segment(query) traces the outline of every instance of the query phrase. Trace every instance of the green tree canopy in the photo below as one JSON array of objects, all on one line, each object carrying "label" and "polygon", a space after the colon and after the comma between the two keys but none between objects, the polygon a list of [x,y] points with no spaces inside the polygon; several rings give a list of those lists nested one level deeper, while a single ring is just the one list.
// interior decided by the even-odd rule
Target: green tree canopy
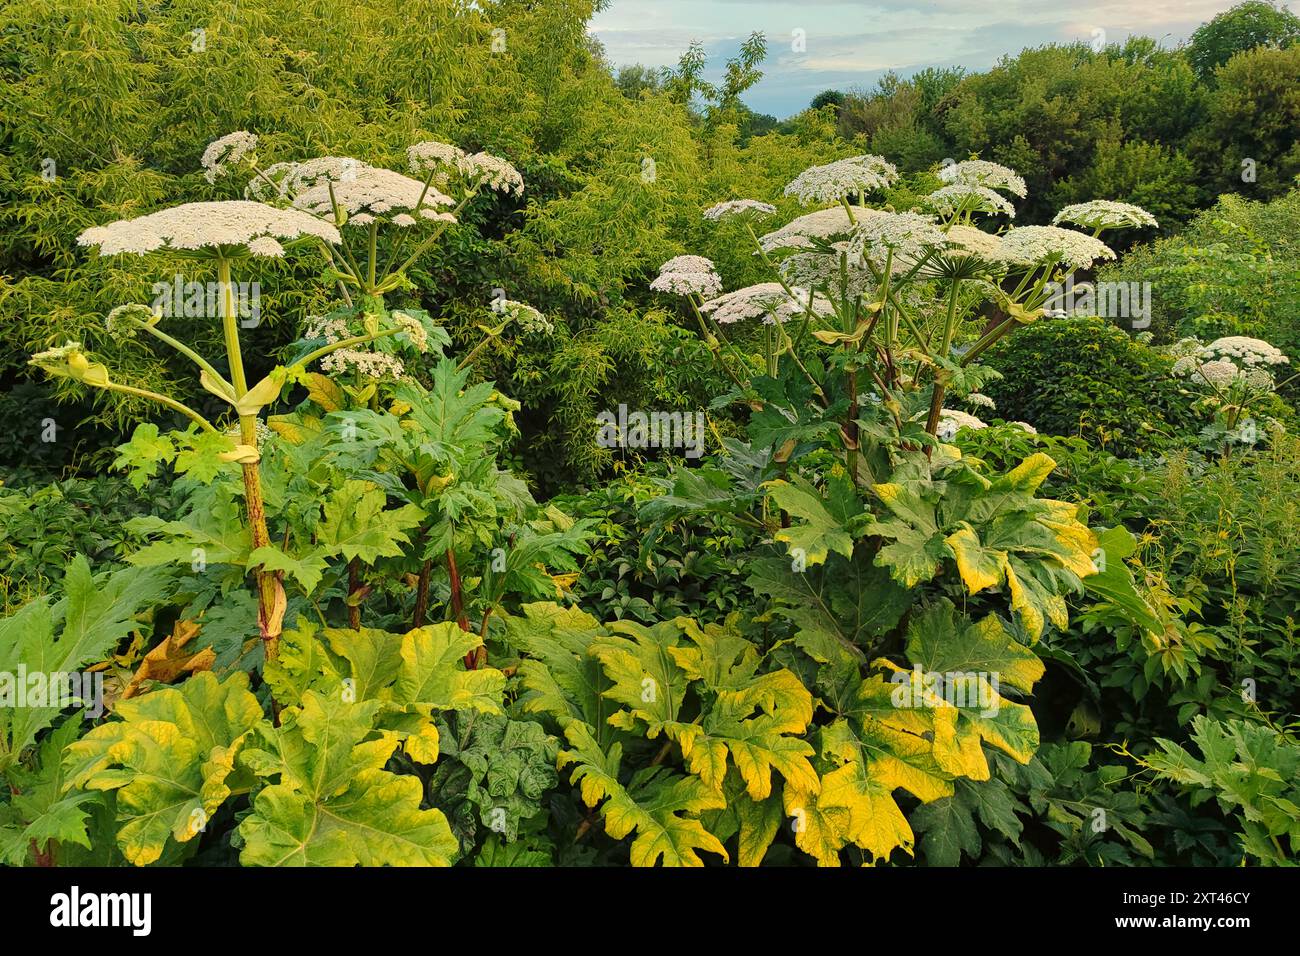
[{"label": "green tree canopy", "polygon": [[1188,58],[1198,75],[1208,81],[1212,80],[1216,69],[1226,63],[1235,55],[1262,46],[1286,47],[1300,39],[1300,19],[1284,7],[1276,6],[1266,0],[1246,0],[1203,24],[1193,35],[1187,51]]}]

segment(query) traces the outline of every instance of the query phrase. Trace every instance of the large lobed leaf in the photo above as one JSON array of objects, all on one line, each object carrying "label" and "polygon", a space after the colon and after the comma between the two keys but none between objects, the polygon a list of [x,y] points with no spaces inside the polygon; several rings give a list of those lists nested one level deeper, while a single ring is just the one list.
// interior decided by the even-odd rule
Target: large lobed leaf
[{"label": "large lobed leaf", "polygon": [[247,750],[243,759],[258,777],[274,781],[258,792],[251,812],[238,827],[244,843],[240,856],[242,864],[261,866],[450,866],[459,848],[442,812],[420,809],[423,792],[418,777],[396,775],[382,769],[398,744],[391,735],[374,736],[375,720],[381,706],[378,701],[347,702],[340,684],[330,694],[308,689],[299,707],[286,708],[276,729],[264,723],[259,729],[260,745]]},{"label": "large lobed leaf", "polygon": [[69,787],[116,792],[118,830],[116,839],[126,859],[139,866],[158,861],[169,838],[183,844],[197,836],[234,788],[231,781],[241,778],[234,763],[250,732],[263,716],[261,707],[248,689],[248,676],[237,672],[220,683],[212,673],[203,671],[176,687],[161,688],[141,697],[120,701],[113,719],[67,747],[63,765]]},{"label": "large lobed leaf", "polygon": [[[64,597],[52,604],[44,598],[34,600],[12,615],[0,621],[0,673],[17,675],[21,667],[27,674],[70,674],[104,659],[120,641],[138,627],[136,615],[152,602],[160,602],[170,591],[169,574],[159,569],[123,568],[93,576],[86,558],[77,555],[69,563],[63,583]],[[0,772],[13,764],[60,712],[59,706],[0,706]]]}]

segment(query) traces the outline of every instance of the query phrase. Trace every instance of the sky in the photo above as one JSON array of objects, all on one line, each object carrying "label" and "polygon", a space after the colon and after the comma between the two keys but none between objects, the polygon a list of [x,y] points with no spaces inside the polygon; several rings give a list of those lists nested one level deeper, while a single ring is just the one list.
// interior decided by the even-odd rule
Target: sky
[{"label": "sky", "polygon": [[610,7],[595,16],[590,27],[615,66],[639,63],[654,67],[673,65],[692,40],[702,41],[709,56],[709,79],[716,81],[727,58],[734,56],[743,40],[755,30],[766,34],[769,44],[764,78],[743,98],[755,110],[784,118],[803,109],[818,92],[827,89],[869,88],[889,69],[906,76],[928,66],[962,66],[974,71],[988,69],[1003,55],[1050,42],[1121,42],[1131,34],[1154,36],[1170,47],[1186,40],[1198,25],[1233,5],[1233,0],[928,0],[614,0]]}]

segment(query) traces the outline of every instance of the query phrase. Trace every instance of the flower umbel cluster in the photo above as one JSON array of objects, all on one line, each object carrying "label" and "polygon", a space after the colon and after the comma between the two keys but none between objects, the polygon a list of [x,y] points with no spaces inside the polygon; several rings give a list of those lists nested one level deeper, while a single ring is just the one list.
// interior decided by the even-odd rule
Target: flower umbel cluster
[{"label": "flower umbel cluster", "polygon": [[1027,187],[1023,178],[1013,170],[999,164],[982,160],[968,160],[940,167],[937,174],[940,180],[949,184],[962,184],[985,187],[1008,192],[1020,198],[1027,196]]},{"label": "flower umbel cluster", "polygon": [[211,142],[204,151],[201,161],[206,181],[212,184],[218,178],[225,175],[228,167],[238,163],[255,149],[259,140],[256,135],[245,131],[236,131]]},{"label": "flower umbel cluster", "polygon": [[401,227],[415,224],[414,214],[425,219],[456,222],[451,213],[439,211],[436,206],[453,206],[455,201],[432,186],[390,170],[363,164],[351,179],[316,183],[293,199],[293,206],[326,218],[333,218],[335,206],[347,213],[347,224],[366,226],[382,217]]},{"label": "flower umbel cluster", "polygon": [[1289,363],[1289,358],[1276,347],[1261,339],[1243,336],[1229,336],[1216,339],[1204,347],[1204,355],[1225,358],[1243,363],[1248,366],[1280,365]]},{"label": "flower umbel cluster", "polygon": [[466,155],[465,151],[454,145],[437,141],[424,141],[410,146],[407,151],[408,167],[413,176],[427,176],[430,172],[434,173],[433,181],[445,186],[452,174],[459,171],[461,162]]},{"label": "flower umbel cluster", "polygon": [[494,313],[505,316],[518,325],[524,334],[550,336],[554,331],[554,324],[538,310],[529,304],[503,298],[495,298],[491,304],[491,309]]},{"label": "flower umbel cluster", "polygon": [[1237,386],[1248,393],[1264,393],[1272,390],[1275,383],[1270,367],[1289,363],[1289,358],[1274,346],[1264,340],[1242,336],[1230,336],[1217,339],[1205,346],[1193,338],[1183,339],[1171,346],[1168,352],[1177,358],[1171,370],[1174,375],[1187,378],[1194,383],[1207,384],[1216,390],[1223,391]]},{"label": "flower umbel cluster", "polygon": [[758,239],[763,252],[771,252],[781,249],[806,249],[815,247],[814,240],[833,240],[847,237],[855,229],[855,224],[871,216],[885,215],[880,211],[863,207],[853,207],[851,220],[850,213],[842,204],[800,216],[780,228],[765,234]]},{"label": "flower umbel cluster", "polygon": [[943,254],[948,257],[967,256],[977,258],[989,263],[997,263],[1002,257],[1002,243],[1000,237],[977,228],[961,224],[953,224],[946,229],[945,234],[948,244]]},{"label": "flower umbel cluster", "polygon": [[931,217],[910,212],[900,213],[883,213],[863,219],[854,230],[849,244],[852,258],[867,258],[881,266],[892,252],[894,268],[901,269],[925,255],[928,250],[944,248],[947,241],[945,234]]},{"label": "flower umbel cluster", "polygon": [[883,190],[898,179],[898,171],[892,164],[877,155],[865,154],[806,169],[784,188],[785,195],[795,196],[803,205],[835,203],[852,196]]},{"label": "flower umbel cluster", "polygon": [[105,329],[112,335],[119,338],[129,338],[134,337],[137,331],[137,327],[131,319],[150,325],[156,325],[160,317],[151,307],[140,304],[124,304],[114,308],[105,316]]},{"label": "flower umbel cluster", "polygon": [[524,190],[523,177],[514,166],[502,158],[483,152],[479,152],[461,157],[458,164],[462,174],[471,181],[477,182],[488,188],[507,195],[521,196]]},{"label": "flower umbel cluster", "polygon": [[974,184],[958,182],[940,188],[926,196],[926,204],[942,216],[948,217],[973,213],[1003,214],[1011,218],[1015,218],[1015,210],[1011,203],[991,188]]},{"label": "flower umbel cluster", "polygon": [[298,210],[276,208],[259,202],[237,200],[233,201],[188,203],[136,218],[87,229],[77,238],[81,246],[97,246],[103,256],[121,253],[144,254],[159,250],[190,250],[241,247],[250,255],[283,255],[283,248],[276,242],[273,250],[267,243],[253,244],[257,239],[290,240],[305,236],[312,236],[330,243],[339,243],[340,237],[334,226]]},{"label": "flower umbel cluster", "polygon": [[783,322],[808,311],[810,303],[814,314],[828,314],[834,310],[832,304],[822,296],[797,288],[791,288],[793,296],[778,282],[768,282],[750,286],[719,296],[700,305],[701,312],[711,315],[718,324],[723,325],[760,317],[769,325],[775,321]]},{"label": "flower umbel cluster", "polygon": [[[874,284],[873,276],[866,270],[855,266],[849,254],[849,242],[841,241],[832,244],[828,253],[817,251],[799,252],[784,258],[776,267],[788,285],[833,290],[838,294],[843,282],[848,295],[865,294]],[[846,269],[841,273],[841,253],[845,258]]]},{"label": "flower umbel cluster", "polygon": [[722,282],[712,261],[703,257],[691,255],[682,255],[669,260],[660,267],[658,277],[650,283],[650,288],[654,291],[677,295],[698,295],[704,298],[710,298],[719,294],[722,289]]},{"label": "flower umbel cluster", "polygon": [[746,213],[752,213],[759,216],[766,216],[776,212],[776,207],[770,204],[750,199],[741,199],[718,203],[708,208],[703,214],[705,220],[716,221]]},{"label": "flower umbel cluster", "polygon": [[1088,202],[1069,205],[1058,212],[1052,221],[1053,226],[1066,222],[1100,231],[1109,228],[1130,228],[1157,227],[1158,223],[1154,216],[1138,206],[1128,203],[1106,200],[1094,200]]},{"label": "flower umbel cluster", "polygon": [[963,411],[944,408],[940,414],[939,424],[936,433],[936,437],[943,441],[951,441],[961,429],[981,430],[989,427],[986,423],[977,417]]},{"label": "flower umbel cluster", "polygon": [[[353,372],[375,378],[402,379],[405,372],[404,363],[397,355],[371,348],[348,347],[336,350],[320,360],[320,368],[327,372],[342,373]],[[329,346],[357,337],[344,319],[336,316],[309,317],[303,333],[305,339],[319,339]],[[390,316],[393,325],[402,331],[413,348],[422,353],[428,351],[428,332],[416,318],[401,311],[393,311]]]},{"label": "flower umbel cluster", "polygon": [[395,311],[390,314],[394,325],[400,328],[412,346],[421,353],[428,352],[428,332],[418,319],[402,311]]},{"label": "flower umbel cluster", "polygon": [[1001,254],[1003,259],[1015,265],[1034,266],[1049,260],[1057,260],[1073,268],[1086,269],[1097,261],[1116,259],[1115,253],[1098,239],[1079,232],[1052,226],[1026,226],[1009,229],[1001,238]]}]

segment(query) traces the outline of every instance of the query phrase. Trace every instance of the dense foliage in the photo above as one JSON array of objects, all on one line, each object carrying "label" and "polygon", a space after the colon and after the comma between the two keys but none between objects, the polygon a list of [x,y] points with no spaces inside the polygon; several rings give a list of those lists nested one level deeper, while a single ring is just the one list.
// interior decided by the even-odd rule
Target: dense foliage
[{"label": "dense foliage", "polygon": [[1058,435],[1082,435],[1093,445],[1119,455],[1163,449],[1195,422],[1185,386],[1171,374],[1174,360],[1146,346],[1116,326],[1094,316],[1042,321],[990,350],[986,362],[1003,376],[985,387],[1003,418],[1032,422],[1037,429]]}]

